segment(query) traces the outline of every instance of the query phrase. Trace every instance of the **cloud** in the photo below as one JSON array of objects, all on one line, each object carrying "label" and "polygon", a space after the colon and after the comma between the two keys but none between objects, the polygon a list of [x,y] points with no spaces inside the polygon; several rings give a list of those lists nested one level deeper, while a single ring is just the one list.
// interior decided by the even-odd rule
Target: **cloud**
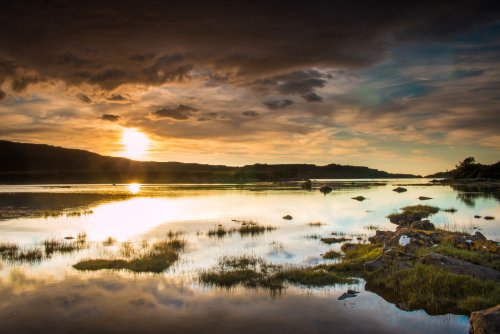
[{"label": "cloud", "polygon": [[163,108],[155,111],[152,113],[158,117],[175,119],[176,120],[186,120],[190,118],[192,113],[198,111],[198,109],[188,106],[186,105],[180,104],[176,107],[172,108]]},{"label": "cloud", "polygon": [[107,114],[103,114],[101,117],[102,120],[110,121],[114,122],[118,121],[120,117],[119,115]]},{"label": "cloud", "polygon": [[264,102],[264,106],[265,105],[270,109],[276,110],[281,109],[283,109],[295,103],[293,102],[295,101],[288,99],[283,99],[281,100],[269,100]]},{"label": "cloud", "polygon": [[93,102],[91,98],[85,94],[81,93],[78,93],[76,96],[79,100],[85,103],[91,103]]},{"label": "cloud", "polygon": [[[328,67],[357,69],[371,65],[383,59],[391,45],[402,42],[445,40],[498,18],[498,7],[494,1],[458,1],[453,4],[453,16],[447,3],[436,4],[430,1],[388,3],[384,6],[368,1],[356,1],[341,5],[329,2],[313,2],[306,5],[296,2],[284,4],[278,1],[246,4],[217,1],[209,3],[155,3],[154,10],[149,2],[124,1],[120,7],[112,3],[76,2],[60,4],[53,2],[12,3],[2,8],[0,19],[5,27],[10,27],[8,33],[0,34],[0,62],[16,64],[15,71],[0,71],[1,80],[10,80],[14,91],[22,91],[32,84],[46,80],[59,79],[70,85],[92,84],[109,91],[126,84],[160,85],[164,83],[188,80],[206,70],[223,77],[229,73],[236,78],[262,79],[292,72],[298,69]],[[281,90],[308,97],[311,91],[303,92],[302,82],[291,81],[279,86]],[[322,84],[319,80],[309,82],[309,86],[316,87]],[[18,70],[33,71],[33,75],[24,75]],[[54,17],[67,18],[55,21]]]},{"label": "cloud", "polygon": [[106,100],[110,101],[119,102],[128,101],[125,97],[119,94],[117,94],[113,93],[112,95],[106,98]]},{"label": "cloud", "polygon": [[250,110],[242,112],[242,115],[248,117],[256,117],[260,115],[261,114],[253,110]]}]

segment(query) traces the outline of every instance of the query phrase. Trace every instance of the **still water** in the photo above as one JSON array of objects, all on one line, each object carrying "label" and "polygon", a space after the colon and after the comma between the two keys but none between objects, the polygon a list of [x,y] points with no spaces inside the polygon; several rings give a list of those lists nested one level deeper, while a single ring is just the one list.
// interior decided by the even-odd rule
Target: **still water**
[{"label": "still water", "polygon": [[[331,249],[340,250],[340,244],[326,245],[318,239],[336,233],[345,233],[356,242],[363,242],[378,229],[396,229],[385,216],[407,205],[426,204],[446,209],[455,207],[456,213],[440,212],[430,218],[433,223],[447,228],[472,232],[479,229],[489,239],[499,240],[500,224],[497,220],[476,219],[475,215],[500,217],[499,192],[456,189],[446,186],[429,186],[424,179],[407,180],[376,180],[339,181],[333,192],[324,195],[317,191],[302,191],[297,184],[205,185],[108,185],[0,186],[0,208],[4,214],[0,217],[0,243],[15,244],[27,248],[42,244],[45,240],[70,238],[85,234],[89,247],[73,252],[55,254],[40,261],[17,263],[0,260],[0,333],[15,333],[70,332],[75,333],[108,332],[112,333],[165,331],[170,332],[193,332],[250,333],[256,332],[319,333],[325,332],[348,333],[468,333],[468,320],[466,316],[448,314],[432,316],[422,311],[404,311],[373,293],[363,290],[363,283],[315,288],[291,286],[278,295],[259,290],[242,288],[228,290],[200,284],[197,279],[199,272],[214,267],[222,256],[249,255],[260,257],[271,263],[289,265],[312,265],[336,260],[324,260],[320,255]],[[187,243],[177,262],[162,274],[134,274],[124,271],[81,272],[71,267],[81,259],[115,256],[123,243],[129,241],[135,245],[163,238],[170,233],[178,233]],[[277,229],[257,236],[243,236],[237,233],[220,238],[209,236],[208,231],[221,225],[229,230],[243,220],[251,220]],[[348,287],[362,292],[355,298],[336,300]],[[391,189],[402,183],[408,192],[396,193]],[[33,212],[60,212],[41,217]],[[367,198],[363,202],[351,198],[360,195]],[[433,197],[426,201],[419,201],[418,196]],[[293,216],[292,220],[282,219],[287,214]]]}]

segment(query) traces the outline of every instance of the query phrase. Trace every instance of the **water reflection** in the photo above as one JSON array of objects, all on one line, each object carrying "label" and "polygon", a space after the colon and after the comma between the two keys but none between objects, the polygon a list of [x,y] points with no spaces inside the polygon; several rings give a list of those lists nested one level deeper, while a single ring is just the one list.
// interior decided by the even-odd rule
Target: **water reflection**
[{"label": "water reflection", "polygon": [[27,275],[21,271],[14,271],[7,279],[0,281],[0,294],[4,297],[0,301],[0,331],[7,333],[47,332],[54,333],[91,333],[100,332],[135,333],[163,332],[167,327],[169,332],[184,333],[216,332],[221,333],[322,333],[341,329],[342,333],[467,333],[467,317],[449,315],[432,317],[420,311],[412,312],[400,311],[374,294],[363,291],[356,298],[342,301],[336,299],[344,290],[314,291],[303,292],[299,290],[291,291],[277,299],[272,298],[267,294],[239,289],[229,292],[217,290],[199,290],[183,283],[159,277],[126,277],[114,274],[92,275],[76,277],[69,275],[60,281],[41,280]]}]

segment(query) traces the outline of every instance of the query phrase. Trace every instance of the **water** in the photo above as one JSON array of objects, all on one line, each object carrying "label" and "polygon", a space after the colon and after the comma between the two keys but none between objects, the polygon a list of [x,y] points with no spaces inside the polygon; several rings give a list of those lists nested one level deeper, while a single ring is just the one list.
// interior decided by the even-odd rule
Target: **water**
[{"label": "water", "polygon": [[[446,186],[426,186],[426,180],[341,181],[332,193],[324,195],[317,191],[301,191],[296,184],[207,185],[106,185],[0,186],[0,209],[23,212],[38,210],[93,211],[79,216],[62,214],[48,217],[33,217],[27,214],[21,217],[0,220],[0,243],[10,242],[25,247],[37,245],[48,239],[60,239],[85,232],[90,247],[75,252],[59,254],[35,263],[18,263],[0,262],[0,332],[35,332],[40,331],[85,333],[98,331],[113,332],[150,332],[167,328],[174,332],[216,331],[221,332],[314,332],[393,333],[467,333],[468,317],[457,315],[430,316],[423,311],[404,312],[377,295],[363,290],[363,283],[315,288],[288,287],[281,295],[273,295],[268,292],[241,288],[226,290],[202,285],[197,282],[197,274],[216,265],[219,258],[225,255],[251,254],[273,263],[291,265],[311,265],[331,261],[322,259],[321,254],[330,249],[339,249],[340,245],[326,245],[318,239],[335,233],[346,233],[363,242],[375,232],[367,229],[369,225],[394,230],[395,226],[384,217],[405,205],[424,204],[457,209],[455,213],[440,212],[430,218],[434,224],[471,232],[479,230],[490,239],[499,240],[500,224],[497,220],[475,219],[474,215],[500,217],[498,192],[464,191]],[[165,237],[170,232],[181,232],[188,245],[178,262],[161,275],[120,272],[80,272],[71,267],[81,259],[111,256],[119,251],[121,242],[130,241],[135,245]],[[235,220],[253,220],[277,229],[254,237],[244,237],[236,233],[223,238],[212,238],[207,235],[208,230],[219,225],[229,228],[239,226]],[[337,299],[348,287],[361,291],[358,297],[341,301]],[[403,184],[409,191],[399,194],[391,191],[398,184]],[[116,239],[116,244],[106,246],[102,243],[109,237]],[[350,199],[359,195],[368,198],[362,202]],[[429,196],[433,200],[419,201],[418,196]],[[309,226],[309,222],[322,222],[322,226]],[[285,214],[292,215],[292,220],[282,219]]]}]

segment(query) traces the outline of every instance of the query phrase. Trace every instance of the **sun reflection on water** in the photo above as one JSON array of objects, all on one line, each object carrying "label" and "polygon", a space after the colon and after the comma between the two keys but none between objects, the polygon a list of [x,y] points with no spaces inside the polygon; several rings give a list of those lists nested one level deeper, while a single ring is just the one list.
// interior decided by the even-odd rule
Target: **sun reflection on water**
[{"label": "sun reflection on water", "polygon": [[127,186],[130,193],[131,192],[133,194],[137,194],[140,190],[142,185],[137,183],[132,183]]}]

